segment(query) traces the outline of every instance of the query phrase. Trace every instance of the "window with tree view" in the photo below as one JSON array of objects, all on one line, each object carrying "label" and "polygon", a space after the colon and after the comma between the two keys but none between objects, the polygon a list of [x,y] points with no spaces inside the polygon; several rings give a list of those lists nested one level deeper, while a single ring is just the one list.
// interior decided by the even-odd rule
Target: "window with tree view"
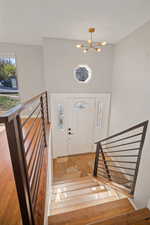
[{"label": "window with tree view", "polygon": [[18,83],[16,73],[16,58],[13,56],[0,56],[0,113],[7,111],[18,104],[19,102]]}]

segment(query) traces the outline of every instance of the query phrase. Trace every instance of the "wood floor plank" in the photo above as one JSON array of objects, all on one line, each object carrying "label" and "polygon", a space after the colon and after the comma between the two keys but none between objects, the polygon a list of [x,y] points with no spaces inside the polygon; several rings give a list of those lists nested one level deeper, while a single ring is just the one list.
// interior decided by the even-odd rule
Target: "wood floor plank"
[{"label": "wood floor plank", "polygon": [[131,213],[129,213],[119,216],[103,221],[94,223],[91,223],[91,225],[121,225],[119,224],[124,225],[146,225],[150,224],[150,213],[149,209],[145,208],[143,209],[142,209],[135,211]]}]

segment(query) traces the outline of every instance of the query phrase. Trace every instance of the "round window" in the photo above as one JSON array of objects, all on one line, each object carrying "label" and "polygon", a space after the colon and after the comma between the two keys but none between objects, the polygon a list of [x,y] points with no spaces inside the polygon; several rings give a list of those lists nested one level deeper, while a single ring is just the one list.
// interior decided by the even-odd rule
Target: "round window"
[{"label": "round window", "polygon": [[77,66],[74,70],[74,76],[77,81],[81,83],[87,83],[91,78],[91,69],[86,65],[81,65]]}]

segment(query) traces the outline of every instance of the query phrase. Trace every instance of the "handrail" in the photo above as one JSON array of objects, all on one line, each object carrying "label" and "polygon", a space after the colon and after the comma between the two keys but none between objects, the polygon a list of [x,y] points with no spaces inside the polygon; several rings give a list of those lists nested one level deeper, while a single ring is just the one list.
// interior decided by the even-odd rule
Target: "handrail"
[{"label": "handrail", "polygon": [[121,135],[125,133],[129,132],[133,130],[141,127],[147,124],[148,124],[148,120],[147,120],[143,122],[131,127],[120,132],[108,137],[98,141],[94,144],[97,144],[99,142],[103,142],[113,138]]},{"label": "handrail", "polygon": [[21,113],[21,111],[25,110],[28,105],[33,103],[34,101],[38,99],[43,95],[45,94],[47,97],[47,92],[45,91],[46,92],[41,92],[39,95],[35,96],[28,100],[12,108],[6,112],[1,115],[0,116],[0,123],[4,123],[12,120],[13,118]]},{"label": "handrail", "polygon": [[[42,93],[17,106],[0,116],[0,122],[5,124],[10,154],[13,170],[17,191],[21,213],[23,225],[42,225],[44,220],[45,219],[41,216],[39,221],[38,210],[38,202],[39,198],[38,194],[40,191],[41,174],[47,171],[44,171],[45,167],[44,163],[46,155],[47,140],[49,125],[48,98],[47,92],[42,92]],[[30,114],[28,115],[24,114],[24,110],[28,111],[30,108]],[[45,200],[43,195],[43,201]],[[44,213],[41,214],[44,215]]]},{"label": "handrail", "polygon": [[148,124],[148,120],[138,124],[125,130],[120,132],[98,141],[96,144],[97,145],[96,152],[95,163],[93,175],[97,177],[103,177],[110,181],[110,182],[114,182],[122,186],[127,190],[129,194],[134,195],[135,188],[138,172],[142,151],[145,139]]}]

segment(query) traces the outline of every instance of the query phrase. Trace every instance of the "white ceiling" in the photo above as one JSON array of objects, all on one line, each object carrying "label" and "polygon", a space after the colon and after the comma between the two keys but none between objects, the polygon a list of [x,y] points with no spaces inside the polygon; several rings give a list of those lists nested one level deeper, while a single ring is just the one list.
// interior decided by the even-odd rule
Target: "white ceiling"
[{"label": "white ceiling", "polygon": [[89,36],[88,35],[87,30],[89,26],[93,26],[97,29],[94,37],[96,41],[106,40],[110,43],[115,43],[126,36],[149,20],[150,20],[150,0],[78,0],[0,0],[0,42],[40,44],[42,43],[42,37],[51,37],[81,40],[87,40]]}]

